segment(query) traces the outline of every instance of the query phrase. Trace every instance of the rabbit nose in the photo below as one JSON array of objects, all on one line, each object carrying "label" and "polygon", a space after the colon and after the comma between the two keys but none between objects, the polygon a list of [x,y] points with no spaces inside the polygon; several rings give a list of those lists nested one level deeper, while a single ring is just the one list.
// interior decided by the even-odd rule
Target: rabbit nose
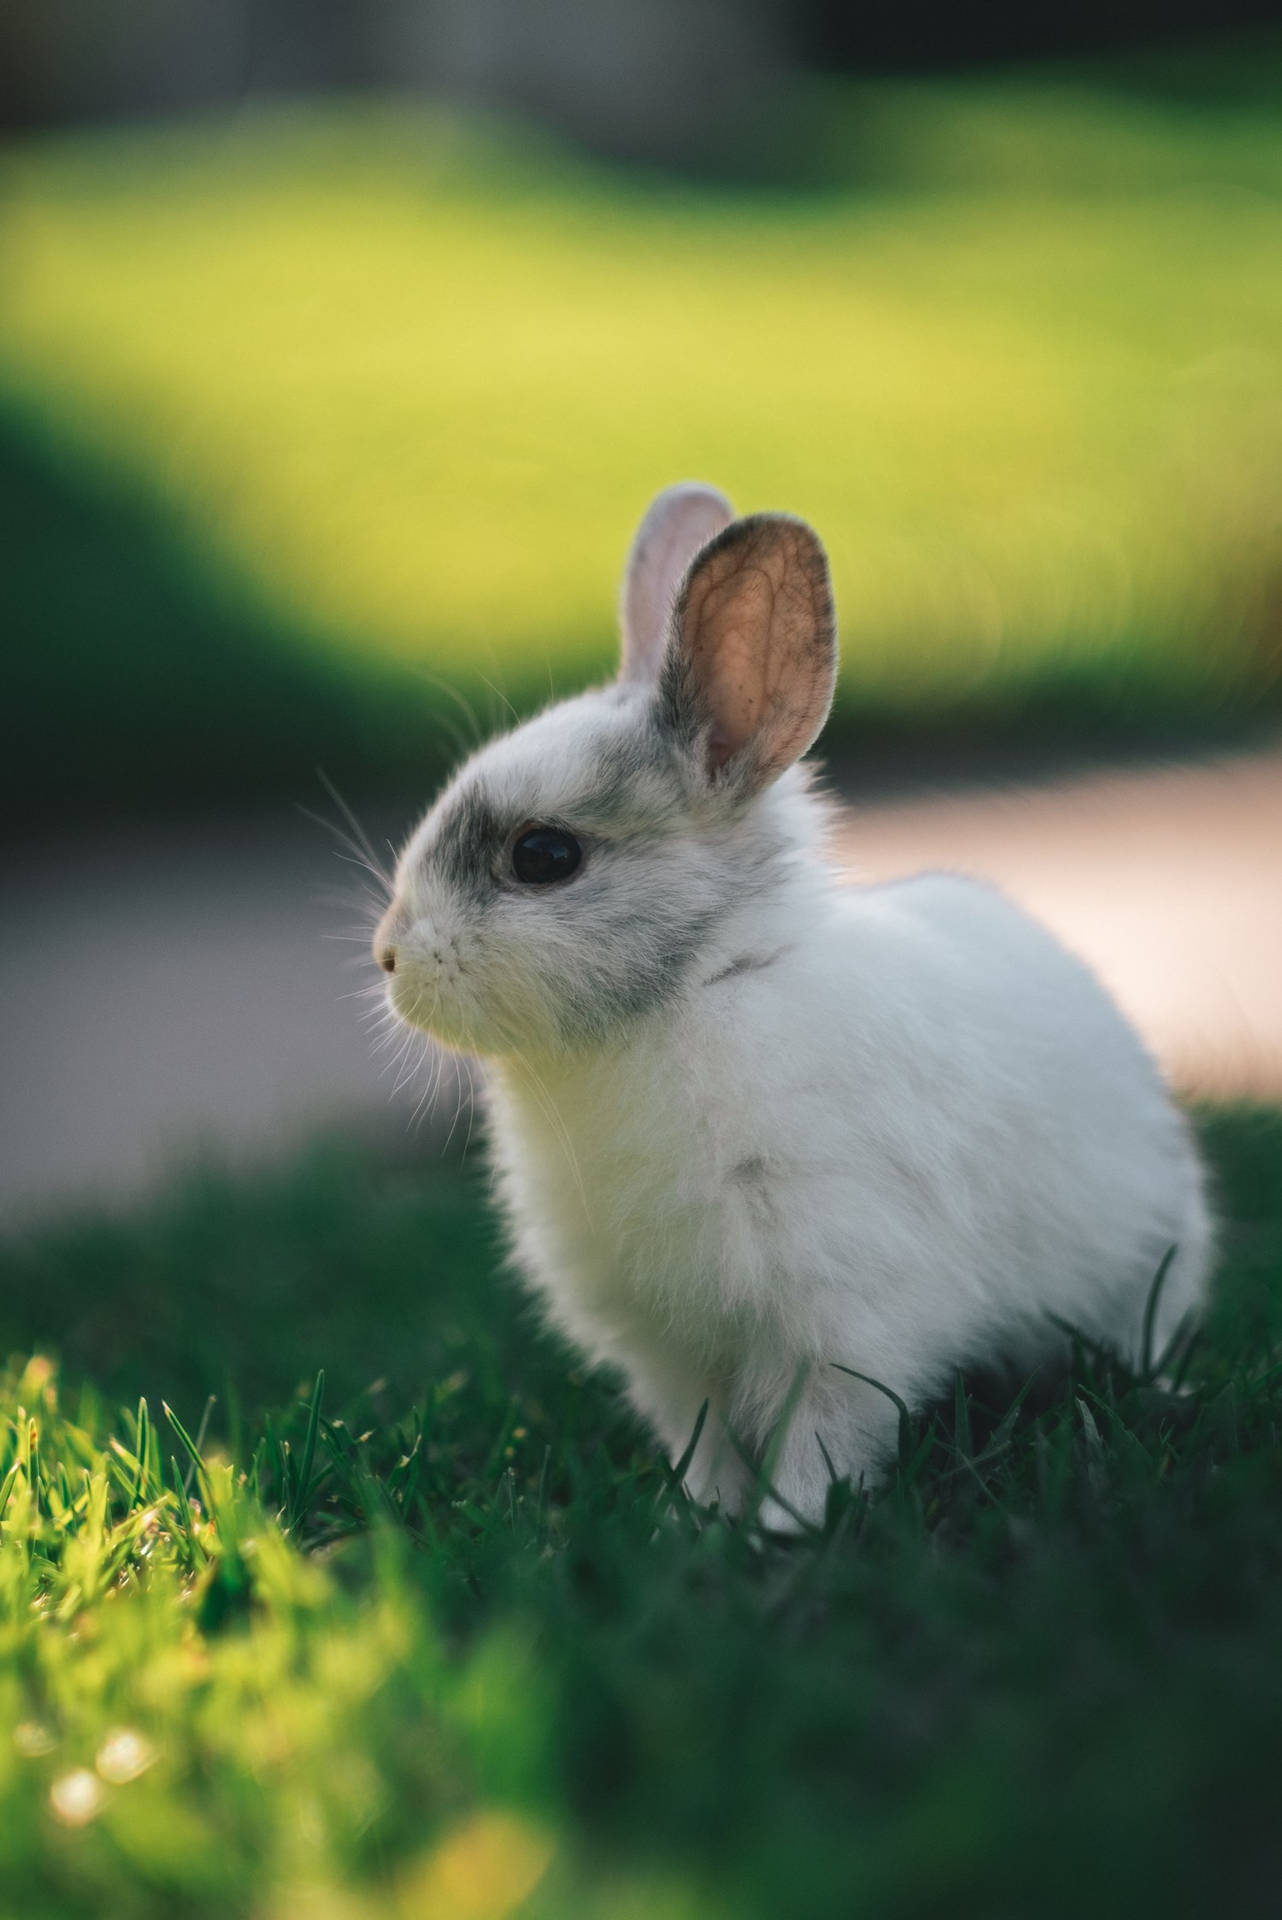
[{"label": "rabbit nose", "polygon": [[395,972],[398,955],[397,939],[401,929],[396,903],[392,902],[374,932],[372,942],[372,955],[377,965],[389,976]]}]

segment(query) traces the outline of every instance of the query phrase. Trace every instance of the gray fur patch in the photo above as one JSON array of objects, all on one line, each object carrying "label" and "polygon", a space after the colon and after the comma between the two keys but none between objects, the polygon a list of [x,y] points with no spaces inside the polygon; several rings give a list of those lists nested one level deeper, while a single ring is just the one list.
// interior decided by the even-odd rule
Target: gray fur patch
[{"label": "gray fur patch", "polygon": [[736,957],[726,966],[706,979],[702,984],[707,987],[752,972],[766,970],[792,949],[782,947],[767,955],[744,954]]},{"label": "gray fur patch", "polygon": [[738,1186],[759,1189],[764,1188],[766,1177],[766,1164],[760,1156],[752,1156],[738,1163],[731,1169],[729,1177],[731,1182]]},{"label": "gray fur patch", "polygon": [[681,813],[682,796],[678,781],[670,775],[670,748],[655,729],[643,728],[636,735],[600,743],[595,752],[591,772],[569,812],[605,832],[622,829],[627,837],[661,832],[675,825]]},{"label": "gray fur patch", "polygon": [[603,1038],[620,1024],[647,1014],[678,995],[716,917],[710,913],[664,927],[649,913],[639,915],[630,910],[590,916],[586,932],[597,935],[591,967],[578,977],[568,969],[561,982],[563,999],[558,1020],[568,1041],[589,1032]]},{"label": "gray fur patch", "polygon": [[487,898],[493,885],[493,868],[507,829],[477,783],[463,788],[440,823],[434,837],[433,862],[454,887],[473,898]]}]

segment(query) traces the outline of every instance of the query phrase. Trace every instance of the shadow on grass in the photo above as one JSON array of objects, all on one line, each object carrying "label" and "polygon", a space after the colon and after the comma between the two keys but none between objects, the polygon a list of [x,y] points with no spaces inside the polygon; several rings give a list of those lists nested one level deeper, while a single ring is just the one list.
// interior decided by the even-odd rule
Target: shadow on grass
[{"label": "shadow on grass", "polygon": [[[0,519],[6,527],[6,752],[0,759],[0,830],[6,837],[253,807],[266,800],[316,798],[318,768],[365,804],[420,805],[457,756],[458,715],[452,698],[418,677],[372,662],[350,664],[272,615],[197,545],[180,514],[102,470],[91,470],[12,401],[0,398]],[[1203,689],[1127,659],[1069,661],[940,707],[920,695],[835,711],[823,748],[839,787],[850,793],[885,793],[950,782],[1035,776],[1090,765],[1188,753],[1258,740],[1274,730],[1282,713],[1282,671],[1265,649],[1256,665],[1210,700]],[[544,686],[510,689],[519,708],[546,697]],[[484,706],[491,694],[478,683],[462,695]]]},{"label": "shadow on grass", "polygon": [[316,796],[316,769],[372,795],[430,787],[449,759],[429,693],[416,679],[373,669],[356,672],[277,623],[194,545],[179,515],[101,472],[90,472],[15,406],[0,399],[0,522],[5,528],[6,645],[3,678],[8,737],[0,765],[0,810],[7,833],[98,826],[122,817],[238,809],[265,799]]}]

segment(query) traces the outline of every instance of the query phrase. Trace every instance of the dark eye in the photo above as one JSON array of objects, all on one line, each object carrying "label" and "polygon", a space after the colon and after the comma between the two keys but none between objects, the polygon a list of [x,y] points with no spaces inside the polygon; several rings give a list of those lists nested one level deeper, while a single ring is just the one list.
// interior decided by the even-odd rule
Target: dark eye
[{"label": "dark eye", "polygon": [[512,850],[512,869],[517,879],[525,884],[542,885],[566,879],[576,871],[582,861],[582,850],[578,841],[565,830],[549,826],[535,826],[524,831],[517,839]]}]

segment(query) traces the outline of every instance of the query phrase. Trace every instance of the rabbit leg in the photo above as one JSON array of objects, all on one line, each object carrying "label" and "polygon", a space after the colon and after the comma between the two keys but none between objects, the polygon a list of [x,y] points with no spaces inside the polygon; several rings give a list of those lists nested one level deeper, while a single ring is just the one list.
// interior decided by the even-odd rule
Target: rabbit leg
[{"label": "rabbit leg", "polygon": [[675,1467],[695,1442],[682,1480],[688,1495],[700,1505],[718,1505],[723,1512],[737,1514],[743,1508],[753,1481],[752,1469],[732,1438],[726,1422],[724,1395],[718,1384],[669,1363],[640,1368],[634,1357],[629,1365],[632,1402],[661,1439],[670,1464]]},{"label": "rabbit leg", "polygon": [[721,1414],[710,1404],[703,1431],[685,1476],[686,1491],[699,1505],[716,1505],[725,1514],[738,1515],[746,1504],[753,1485],[753,1471],[731,1437]]},{"label": "rabbit leg", "polygon": [[822,1524],[829,1486],[835,1478],[848,1478],[854,1485],[875,1480],[894,1456],[899,1422],[893,1403],[873,1385],[829,1365],[815,1363],[789,1396],[772,1437],[764,1454],[770,1462],[768,1480],[757,1516],[760,1524],[769,1530],[796,1534],[804,1525]]}]

